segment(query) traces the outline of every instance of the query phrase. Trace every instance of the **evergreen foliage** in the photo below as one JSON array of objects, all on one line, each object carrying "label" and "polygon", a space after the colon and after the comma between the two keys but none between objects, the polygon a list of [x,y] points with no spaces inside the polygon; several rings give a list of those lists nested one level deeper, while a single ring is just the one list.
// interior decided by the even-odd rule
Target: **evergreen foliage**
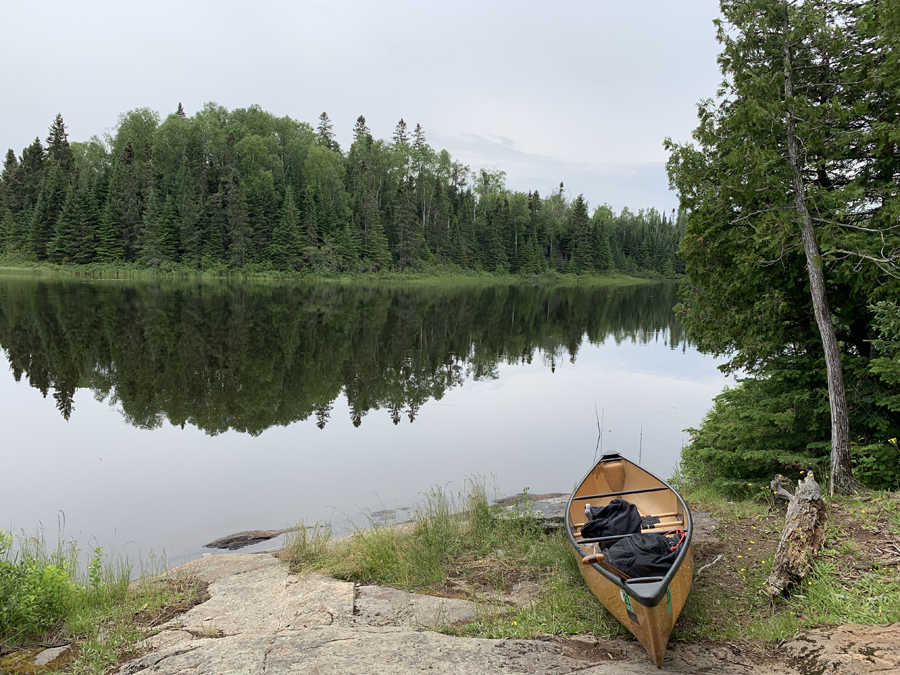
[{"label": "evergreen foliage", "polygon": [[[685,269],[675,253],[685,222],[654,210],[614,212],[602,206],[591,216],[583,197],[570,204],[563,191],[546,198],[506,189],[504,172],[481,170],[475,174],[444,151],[437,152],[427,143],[425,131],[418,123],[410,133],[405,120],[398,122],[391,142],[374,139],[363,115],[357,118],[349,151],[342,153],[327,114],[321,114],[316,127],[284,117],[278,118],[255,106],[230,111],[211,102],[189,118],[181,105],[164,120],[150,109],[136,109],[120,116],[118,129],[105,142],[95,138],[71,145],[61,115],[51,124],[46,149],[38,138],[19,155],[8,151],[0,178],[0,254],[72,264],[120,262],[155,267],[177,264],[198,268],[302,271],[320,273],[411,269],[424,263],[457,269],[528,275],[572,271],[589,274],[678,275]],[[75,251],[76,231],[89,237]]]},{"label": "evergreen foliage", "polygon": [[[900,113],[896,67],[899,15],[888,3],[829,0],[723,0],[719,36],[724,49],[719,61],[724,78],[720,99],[702,102],[694,143],[677,145],[668,141],[670,181],[679,190],[686,231],[679,250],[689,279],[679,311],[691,335],[702,350],[731,357],[724,369],[743,372],[750,377],[719,398],[683,455],[688,473],[725,484],[813,466],[831,477],[838,493],[853,489],[847,470],[852,465],[855,478],[877,487],[880,479],[865,468],[900,431],[900,411],[892,407],[898,384],[879,369],[888,364],[879,355],[878,331],[891,325],[871,305],[897,295],[900,236],[895,225],[900,208],[900,155],[895,141]],[[634,261],[645,265],[656,257],[653,238],[642,238]],[[832,323],[840,358],[826,361],[828,324]],[[824,280],[823,303],[811,297],[812,277],[819,270]],[[847,398],[833,395],[836,369],[841,371]],[[849,435],[834,432],[841,418],[846,419]]]}]

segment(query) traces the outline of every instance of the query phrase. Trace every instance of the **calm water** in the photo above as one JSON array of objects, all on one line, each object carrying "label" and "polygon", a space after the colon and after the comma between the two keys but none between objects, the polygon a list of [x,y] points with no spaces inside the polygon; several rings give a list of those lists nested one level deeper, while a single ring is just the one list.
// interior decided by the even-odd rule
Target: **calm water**
[{"label": "calm water", "polygon": [[674,468],[687,426],[696,426],[725,381],[714,360],[691,349],[672,311],[676,298],[675,284],[566,288],[495,285],[372,287],[327,285],[89,282],[0,277],[0,343],[6,368],[0,367],[0,409],[2,416],[0,526],[34,532],[41,523],[52,539],[64,513],[67,533],[86,546],[109,546],[137,558],[166,550],[172,564],[200,555],[205,542],[236,531],[285,527],[299,520],[329,519],[339,528],[376,511],[414,506],[418,493],[436,484],[458,492],[468,475],[487,476],[500,493],[568,491],[590,466],[598,438],[595,404],[604,421],[603,450],[620,452],[665,476]]}]

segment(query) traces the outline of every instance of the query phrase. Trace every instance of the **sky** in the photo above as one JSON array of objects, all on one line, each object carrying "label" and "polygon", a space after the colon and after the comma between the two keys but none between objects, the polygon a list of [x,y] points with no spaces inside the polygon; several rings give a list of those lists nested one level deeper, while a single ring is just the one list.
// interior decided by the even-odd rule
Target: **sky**
[{"label": "sky", "polygon": [[677,195],[668,189],[662,140],[688,141],[696,122],[696,103],[714,95],[719,81],[714,25],[719,6],[714,0],[644,0],[640,2],[493,0],[428,3],[396,0],[311,2],[158,0],[152,3],[88,0],[77,2],[0,0],[0,24],[5,28],[0,47],[0,151],[11,147],[18,153],[38,135],[43,140],[56,113],[62,112],[72,141],[114,130],[119,114],[141,106],[171,114],[181,101],[190,116],[209,100],[232,109],[257,104],[266,110],[314,124],[321,111],[328,112],[341,145],[348,148],[354,120],[363,113],[375,137],[389,138],[399,118],[422,125],[428,142],[472,167],[506,170],[508,188],[547,194],[563,182],[570,197],[583,193],[593,207],[606,203],[616,209],[677,208]]}]

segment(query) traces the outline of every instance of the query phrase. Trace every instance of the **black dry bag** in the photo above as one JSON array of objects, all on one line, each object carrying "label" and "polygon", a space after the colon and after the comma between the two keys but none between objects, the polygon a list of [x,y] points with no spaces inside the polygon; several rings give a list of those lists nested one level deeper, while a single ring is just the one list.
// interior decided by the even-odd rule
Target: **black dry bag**
[{"label": "black dry bag", "polygon": [[680,546],[684,539],[684,531],[677,530],[673,538],[659,533],[650,533],[638,534],[622,539],[608,547],[604,552],[606,562],[630,577],[663,577],[673,565],[678,555]]},{"label": "black dry bag", "polygon": [[581,533],[583,539],[637,533],[641,531],[641,518],[637,508],[634,504],[617,498],[612,500],[606,507],[587,507],[586,516],[590,511],[590,519],[582,528]]}]

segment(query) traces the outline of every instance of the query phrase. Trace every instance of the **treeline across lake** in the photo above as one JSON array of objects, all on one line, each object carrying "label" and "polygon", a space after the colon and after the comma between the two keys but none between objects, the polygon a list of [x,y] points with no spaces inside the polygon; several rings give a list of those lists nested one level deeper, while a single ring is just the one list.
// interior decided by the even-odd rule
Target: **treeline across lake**
[{"label": "treeline across lake", "polygon": [[70,144],[62,115],[56,116],[44,145],[39,137],[19,155],[9,149],[0,178],[0,249],[8,258],[71,264],[122,263],[151,268],[171,268],[306,271],[320,274],[439,268],[533,275],[550,272],[676,276],[684,270],[675,252],[684,230],[682,219],[652,210],[614,212],[605,205],[590,211],[582,196],[569,200],[562,186],[548,195],[507,190],[504,172],[471,169],[429,145],[419,124],[411,131],[401,119],[390,141],[376,140],[360,115],[348,151],[340,149],[327,115],[322,112],[317,127],[285,117],[277,117],[255,106],[231,111],[211,103],[189,118],[180,107],[161,122],[158,113],[143,108],[123,114],[113,135]]},{"label": "treeline across lake", "polygon": [[470,379],[494,379],[501,364],[540,361],[553,370],[567,360],[574,362],[585,339],[596,344],[606,340],[646,342],[666,341],[672,349],[683,348],[685,339],[673,312],[676,284],[551,288],[522,285],[408,287],[199,283],[84,283],[0,277],[0,341],[15,380],[26,378],[30,385],[51,397],[66,420],[74,413],[76,389],[89,388],[96,398],[118,406],[129,423],[142,428],[158,428],[166,419],[175,426],[193,425],[212,435],[232,430],[257,434],[274,425],[286,425],[314,416],[321,428],[331,419],[334,400],[345,394],[352,423],[358,427],[369,410],[386,410],[396,424],[405,417],[413,421],[422,405]]}]

